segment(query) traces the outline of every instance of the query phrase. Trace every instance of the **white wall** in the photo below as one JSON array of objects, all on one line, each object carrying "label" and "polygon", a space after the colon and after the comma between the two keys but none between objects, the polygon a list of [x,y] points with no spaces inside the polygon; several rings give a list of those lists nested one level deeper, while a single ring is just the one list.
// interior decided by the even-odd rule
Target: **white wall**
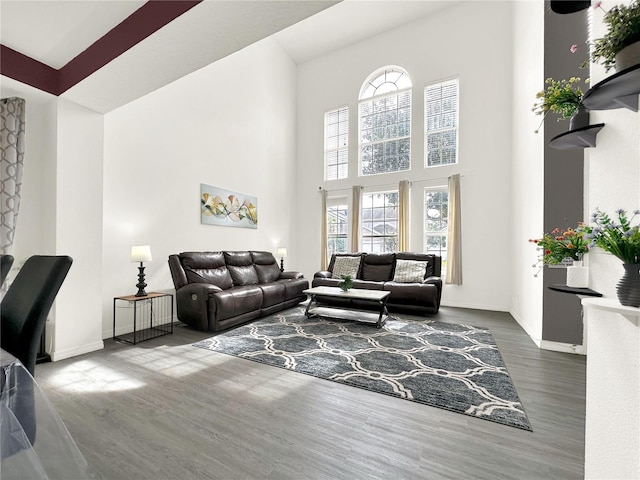
[{"label": "white wall", "polygon": [[[245,250],[249,249],[275,251],[280,246],[287,246],[290,257],[284,266],[297,265],[300,254],[294,247],[295,226],[303,225],[303,221],[292,218],[295,201],[295,65],[274,40],[266,39],[112,112],[105,116],[105,139],[102,326],[104,337],[110,337],[112,326],[112,300],[114,296],[134,294],[137,281],[137,264],[131,263],[129,258],[131,245],[146,244],[151,246],[153,261],[146,264],[147,291],[172,291],[173,285],[167,263],[168,255],[185,251]],[[200,183],[255,196],[258,200],[258,229],[249,229],[200,224]]]},{"label": "white wall", "polygon": [[543,203],[544,135],[534,133],[541,120],[531,110],[537,92],[542,89],[544,48],[544,5],[540,2],[514,2],[513,31],[513,43],[518,46],[513,50],[513,84],[518,86],[513,90],[512,167],[512,189],[510,218],[513,226],[512,245],[513,250],[511,298],[510,313],[539,346],[542,338],[542,274],[535,278],[536,269],[532,267],[537,261],[538,253],[534,245],[527,240],[539,237],[543,229]]},{"label": "white wall", "polygon": [[[511,2],[468,2],[379,35],[300,65],[298,71],[298,162],[296,220],[300,226],[296,236],[296,249],[305,253],[297,258],[296,266],[310,278],[320,267],[320,217],[321,201],[318,186],[330,191],[348,189],[353,184],[365,185],[365,190],[386,187],[396,188],[400,179],[412,180],[412,225],[411,250],[423,251],[421,222],[422,212],[422,189],[429,185],[446,185],[448,175],[459,172],[462,176],[461,185],[463,240],[463,286],[445,286],[442,303],[446,305],[508,311],[511,297],[512,236],[508,220],[510,212],[512,66],[511,49]],[[372,72],[385,65],[397,65],[407,70],[413,82],[412,141],[412,168],[410,172],[381,176],[357,177],[357,98],[362,83]],[[455,76],[460,78],[460,136],[458,165],[424,170],[423,88],[426,84]],[[350,112],[350,177],[348,181],[323,182],[323,116],[325,111],[349,104]]]},{"label": "white wall", "polygon": [[[637,388],[640,353],[637,315],[634,323],[615,313],[596,310],[590,311],[588,318],[587,397],[585,449],[585,479],[600,479],[638,478],[640,474],[640,437],[637,433],[640,429],[637,417],[620,417],[627,412],[637,412],[640,392]],[[621,208],[631,212],[640,208],[640,113],[624,109],[591,112],[591,123],[606,123],[597,138],[597,147],[585,152],[588,186],[587,217],[597,208],[615,216],[615,210]],[[617,302],[615,287],[624,272],[621,261],[609,254],[597,249],[589,253],[590,287],[603,293],[606,299]],[[594,38],[599,38],[607,31],[602,21],[603,11],[595,8],[593,26]],[[591,83],[595,84],[614,72],[605,73],[601,65],[594,65],[591,72]],[[620,2],[604,1],[602,6],[606,11]],[[602,441],[615,441],[611,446],[620,448],[602,448]],[[616,398],[616,405],[612,409],[611,398]],[[629,421],[634,423],[628,430]],[[638,217],[632,222],[637,225]],[[600,392],[607,392],[606,398]],[[613,370],[624,373],[615,374]]]},{"label": "white wall", "polygon": [[21,201],[12,253],[16,259],[9,280],[15,275],[26,259],[33,255],[70,255],[73,259],[73,265],[57,296],[46,325],[46,351],[56,360],[102,348],[101,327],[101,290],[102,168],[102,144],[103,124],[101,115],[68,101],[63,100],[6,77],[2,77],[1,97],[16,96],[26,99],[26,142]]}]

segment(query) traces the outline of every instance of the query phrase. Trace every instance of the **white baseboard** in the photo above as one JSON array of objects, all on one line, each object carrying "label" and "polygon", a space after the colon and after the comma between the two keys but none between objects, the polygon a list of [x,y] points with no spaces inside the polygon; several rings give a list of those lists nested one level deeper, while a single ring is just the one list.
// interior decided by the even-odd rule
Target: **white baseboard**
[{"label": "white baseboard", "polygon": [[95,351],[103,349],[104,345],[103,341],[100,341],[89,344],[69,348],[62,350],[57,350],[50,353],[52,361],[57,361]]},{"label": "white baseboard", "polygon": [[586,348],[582,345],[564,343],[545,340],[542,340],[539,348],[547,350],[573,354],[586,355]]}]

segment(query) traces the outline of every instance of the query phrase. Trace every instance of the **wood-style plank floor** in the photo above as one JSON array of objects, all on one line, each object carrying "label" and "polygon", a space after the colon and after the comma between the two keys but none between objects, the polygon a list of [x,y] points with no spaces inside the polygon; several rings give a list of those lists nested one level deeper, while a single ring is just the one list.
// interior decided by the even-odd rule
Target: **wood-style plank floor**
[{"label": "wood-style plank floor", "polygon": [[58,411],[87,461],[90,479],[264,479],[268,480],[373,479],[544,479],[583,479],[585,394],[585,357],[539,350],[508,313],[444,307],[436,320],[488,327],[492,331],[532,425],[531,432],[368,391],[193,347],[192,342],[212,336],[177,323],[174,333],[132,346],[106,339],[104,350],[53,363],[37,365],[36,379]]}]

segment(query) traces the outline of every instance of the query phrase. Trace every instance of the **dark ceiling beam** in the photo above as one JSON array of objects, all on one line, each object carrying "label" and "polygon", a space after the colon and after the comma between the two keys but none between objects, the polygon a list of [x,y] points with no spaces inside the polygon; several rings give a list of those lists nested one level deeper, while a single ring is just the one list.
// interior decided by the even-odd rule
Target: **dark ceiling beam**
[{"label": "dark ceiling beam", "polygon": [[0,45],[0,74],[11,78],[57,96],[71,88],[149,36],[201,2],[203,0],[149,0],[119,24],[60,69],[56,69],[3,45]]}]

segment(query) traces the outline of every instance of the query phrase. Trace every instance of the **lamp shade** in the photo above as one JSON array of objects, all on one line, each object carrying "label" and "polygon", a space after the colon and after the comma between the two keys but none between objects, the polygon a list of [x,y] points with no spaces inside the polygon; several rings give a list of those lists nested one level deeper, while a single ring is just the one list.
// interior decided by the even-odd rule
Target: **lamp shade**
[{"label": "lamp shade", "polygon": [[132,246],[131,251],[131,262],[147,262],[152,261],[152,257],[151,253],[150,246],[146,245],[147,246]]},{"label": "lamp shade", "polygon": [[277,250],[277,254],[275,255],[279,257],[286,258],[287,256],[287,251],[286,247],[279,247]]}]

